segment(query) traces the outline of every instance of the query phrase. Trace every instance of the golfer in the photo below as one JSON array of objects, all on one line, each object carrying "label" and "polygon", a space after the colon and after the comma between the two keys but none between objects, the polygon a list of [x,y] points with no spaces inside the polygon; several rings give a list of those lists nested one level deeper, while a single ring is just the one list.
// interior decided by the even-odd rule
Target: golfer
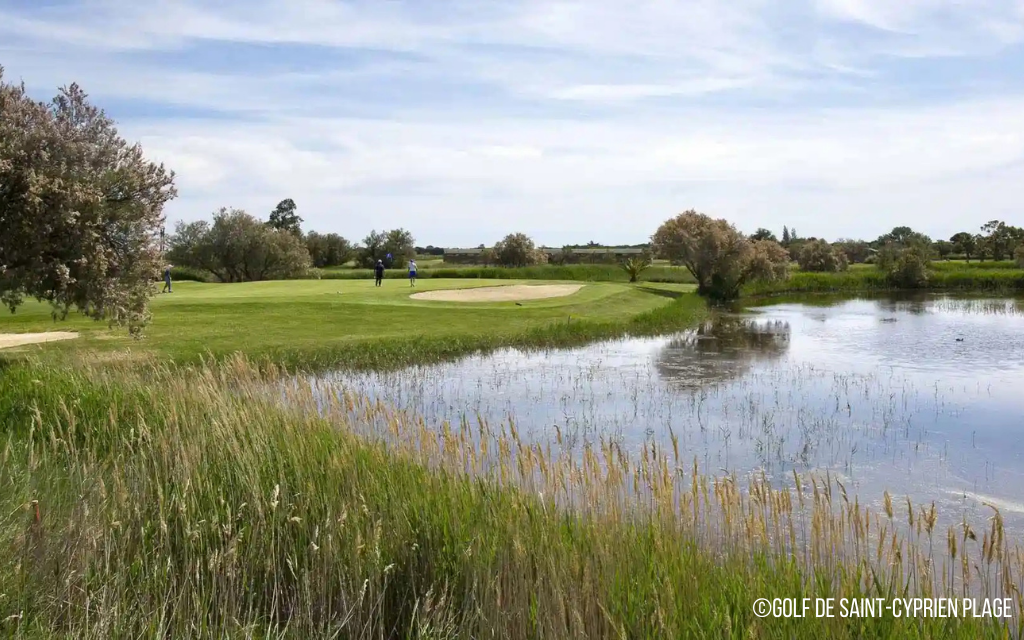
[{"label": "golfer", "polygon": [[381,286],[384,275],[384,271],[385,269],[382,260],[378,260],[375,266],[375,286]]},{"label": "golfer", "polygon": [[164,286],[161,292],[164,293],[164,292],[168,293],[172,292],[171,266],[169,265],[165,267],[163,274]]},{"label": "golfer", "polygon": [[417,274],[417,266],[415,260],[410,260],[408,267],[409,271],[410,286],[414,287],[416,282]]}]

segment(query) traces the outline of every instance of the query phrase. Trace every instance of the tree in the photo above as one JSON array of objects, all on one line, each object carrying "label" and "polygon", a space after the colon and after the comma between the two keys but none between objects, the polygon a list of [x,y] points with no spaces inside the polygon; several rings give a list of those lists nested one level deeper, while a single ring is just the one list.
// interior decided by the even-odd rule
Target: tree
[{"label": "tree", "polygon": [[296,277],[304,273],[310,266],[309,254],[302,240],[289,232],[272,228],[242,210],[222,208],[214,214],[212,225],[206,221],[179,223],[175,235],[171,238],[170,258],[179,264],[208,271],[224,282],[255,281]]},{"label": "tree", "polygon": [[334,233],[322,234],[312,231],[306,234],[304,240],[313,265],[318,268],[337,266],[343,265],[351,259],[353,250],[350,242],[338,234]]},{"label": "tree", "polygon": [[911,243],[905,246],[894,243],[889,243],[879,252],[878,261],[878,267],[886,273],[887,279],[891,285],[906,289],[921,288],[926,286],[930,277],[929,267],[931,260],[930,246],[922,243]]},{"label": "tree", "polygon": [[785,247],[789,244],[792,238],[791,237],[788,227],[784,225],[782,240],[781,244]]},{"label": "tree", "polygon": [[372,230],[362,242],[362,246],[358,250],[358,262],[361,267],[368,268],[372,268],[378,260],[382,260],[387,256],[384,250],[385,234]]},{"label": "tree", "polygon": [[924,244],[929,246],[933,243],[928,236],[913,230],[909,227],[905,226],[898,226],[888,233],[881,236],[874,243],[880,247],[890,244],[901,247],[905,247],[914,244]]},{"label": "tree", "polygon": [[532,239],[522,233],[511,233],[494,245],[494,255],[498,264],[505,267],[521,267],[542,262],[541,253],[536,248]]},{"label": "tree", "polygon": [[699,294],[718,299],[729,299],[738,296],[740,287],[747,282],[757,279],[773,280],[788,277],[788,256],[779,244],[769,240],[751,242],[725,220],[718,219],[690,210],[663,223],[651,238],[656,255],[686,267],[697,281]]},{"label": "tree", "polygon": [[390,268],[403,268],[407,265],[409,261],[415,258],[414,238],[410,231],[400,228],[399,229],[391,230],[386,233],[384,241],[384,246],[386,265]]},{"label": "tree", "polygon": [[620,265],[629,276],[629,283],[637,283],[641,274],[652,266],[652,257],[649,251],[645,250],[640,254],[627,257]]},{"label": "tree", "polygon": [[[766,240],[777,241],[777,239],[771,231],[764,228],[760,228],[751,236],[751,240],[755,241],[762,240]],[[788,235],[788,229],[785,229],[786,235]]]},{"label": "tree", "polygon": [[976,255],[977,245],[977,237],[973,234],[966,232],[960,232],[950,237],[950,242],[956,252],[964,255],[969,264],[972,255]]},{"label": "tree", "polygon": [[301,224],[304,220],[296,214],[296,204],[291,198],[280,201],[271,213],[267,225],[278,230],[290,232],[295,235],[301,235]]},{"label": "tree", "polygon": [[54,317],[65,318],[72,307],[95,319],[126,326],[137,336],[149,318],[148,303],[154,291],[152,281],[159,276],[161,265],[159,233],[163,225],[163,205],[176,196],[173,172],[146,160],[139,144],[131,145],[119,136],[114,122],[89,102],[87,94],[76,84],[61,89],[50,103],[31,101],[23,85],[5,84],[0,66],[0,301],[14,313],[26,296],[51,303]]},{"label": "tree", "polygon": [[1014,255],[1017,268],[1024,269],[1024,244],[1021,244],[1016,247]]},{"label": "tree", "polygon": [[994,220],[983,225],[981,229],[986,235],[981,239],[984,247],[994,260],[1002,260],[1013,256],[1016,246],[1024,240],[1024,230],[1007,224],[1001,221]]},{"label": "tree", "polygon": [[933,250],[942,260],[948,260],[950,255],[953,253],[953,246],[951,242],[944,240],[938,240],[933,243]]},{"label": "tree", "polygon": [[813,240],[804,242],[799,252],[797,260],[801,269],[805,271],[822,272],[834,272],[845,271],[848,267],[848,261],[846,255],[842,250],[835,248],[826,241],[822,240]]},{"label": "tree", "polygon": [[846,256],[849,263],[862,263],[868,260],[871,253],[871,249],[868,243],[862,240],[846,239],[840,239],[832,246],[842,251]]},{"label": "tree", "polygon": [[365,268],[372,268],[378,260],[382,261],[387,268],[402,268],[407,265],[408,261],[415,257],[415,250],[414,239],[411,233],[403,229],[397,229],[384,232],[378,232],[374,229],[363,241],[363,245],[358,251],[358,263]]}]

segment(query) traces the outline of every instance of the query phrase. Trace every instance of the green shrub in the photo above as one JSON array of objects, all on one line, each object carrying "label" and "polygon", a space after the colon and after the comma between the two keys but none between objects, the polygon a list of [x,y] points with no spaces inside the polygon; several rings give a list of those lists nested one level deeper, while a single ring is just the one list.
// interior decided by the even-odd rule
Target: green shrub
[{"label": "green shrub", "polygon": [[191,281],[208,283],[216,281],[216,278],[210,273],[203,270],[187,267],[176,266],[171,268],[171,276],[173,281]]},{"label": "green shrub", "polygon": [[888,280],[894,287],[904,289],[924,288],[929,284],[931,257],[928,251],[916,244],[903,247],[886,247],[879,254],[878,267],[885,273]]},{"label": "green shrub", "polygon": [[845,271],[849,265],[847,256],[842,250],[835,248],[824,240],[813,240],[803,244],[797,254],[797,261],[802,270],[814,272],[834,272]]}]

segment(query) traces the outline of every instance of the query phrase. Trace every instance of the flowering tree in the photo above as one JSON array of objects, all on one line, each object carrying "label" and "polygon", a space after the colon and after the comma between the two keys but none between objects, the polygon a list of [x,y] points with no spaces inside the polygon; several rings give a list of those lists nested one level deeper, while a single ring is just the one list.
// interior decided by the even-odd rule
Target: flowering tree
[{"label": "flowering tree", "polygon": [[5,84],[0,66],[0,284],[0,299],[13,313],[26,296],[51,302],[55,317],[65,318],[72,306],[94,318],[128,326],[136,335],[149,319],[148,302],[154,291],[152,281],[159,276],[161,261],[159,242],[164,204],[175,196],[174,173],[145,159],[139,144],[131,145],[119,136],[112,120],[88,102],[86,94],[76,85],[61,89],[50,103],[36,102],[27,96],[23,85]]},{"label": "flowering tree", "polygon": [[737,297],[743,284],[755,280],[776,280],[788,277],[788,253],[774,240],[751,241],[724,219],[713,219],[709,216],[690,210],[663,223],[652,237],[652,246],[658,256],[687,267],[696,280],[699,294],[718,299],[729,299]]}]

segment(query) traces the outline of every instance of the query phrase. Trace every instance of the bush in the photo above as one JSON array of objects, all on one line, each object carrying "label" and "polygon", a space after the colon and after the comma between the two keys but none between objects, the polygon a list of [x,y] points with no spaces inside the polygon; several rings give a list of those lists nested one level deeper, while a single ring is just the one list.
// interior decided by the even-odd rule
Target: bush
[{"label": "bush", "polygon": [[532,239],[522,233],[514,233],[508,235],[496,244],[493,249],[494,257],[498,264],[505,267],[523,267],[536,264],[542,264],[547,262],[547,255],[536,248]]},{"label": "bush", "polygon": [[772,281],[788,277],[788,253],[777,243],[770,240],[750,241],[725,219],[716,220],[706,215],[690,210],[663,223],[652,237],[652,246],[657,255],[687,267],[698,284],[698,293],[715,299],[731,299],[737,297],[741,288],[745,283],[756,280]]},{"label": "bush", "polygon": [[304,238],[305,243],[314,267],[321,268],[343,265],[351,259],[354,253],[351,244],[348,240],[336,233],[320,234],[312,230]]},{"label": "bush", "polygon": [[834,272],[845,271],[848,267],[848,260],[844,251],[834,247],[824,240],[815,240],[804,243],[798,252],[797,261],[802,270],[814,272]]},{"label": "bush", "polygon": [[931,254],[924,246],[917,244],[903,247],[888,246],[879,253],[878,266],[886,275],[887,280],[895,287],[903,289],[925,288],[928,284],[930,275]]},{"label": "bush", "polygon": [[207,283],[215,281],[215,277],[210,273],[202,270],[189,267],[175,266],[171,268],[171,276],[173,281],[191,281]]},{"label": "bush", "polygon": [[278,230],[265,224],[241,210],[223,208],[213,215],[213,224],[203,221],[179,224],[171,241],[168,257],[172,264],[213,273],[221,282],[237,282],[282,279],[300,277],[310,265],[309,254],[302,240],[291,232]]},{"label": "bush", "polygon": [[1016,265],[1019,268],[1024,269],[1024,244],[1021,244],[1016,248],[1014,253]]}]

